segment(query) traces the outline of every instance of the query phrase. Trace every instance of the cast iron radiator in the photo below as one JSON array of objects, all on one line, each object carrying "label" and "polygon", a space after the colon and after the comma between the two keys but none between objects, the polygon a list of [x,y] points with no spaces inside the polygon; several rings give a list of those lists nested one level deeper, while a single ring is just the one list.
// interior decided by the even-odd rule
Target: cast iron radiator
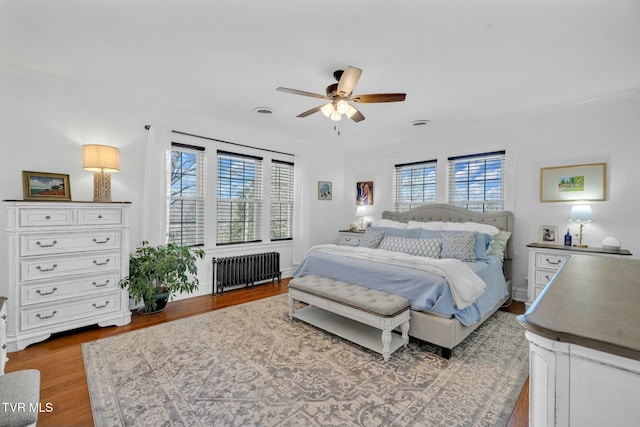
[{"label": "cast iron radiator", "polygon": [[213,257],[213,293],[219,292],[222,293],[225,288],[243,286],[252,286],[257,282],[265,281],[270,279],[272,284],[277,277],[279,284],[281,281],[280,260],[280,256],[279,252],[269,252],[265,253],[261,253],[218,258]]}]

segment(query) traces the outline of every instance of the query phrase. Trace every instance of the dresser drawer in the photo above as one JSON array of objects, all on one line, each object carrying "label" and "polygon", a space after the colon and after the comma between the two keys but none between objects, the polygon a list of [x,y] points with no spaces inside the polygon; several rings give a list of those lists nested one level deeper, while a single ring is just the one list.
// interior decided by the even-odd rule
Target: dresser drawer
[{"label": "dresser drawer", "polygon": [[70,280],[66,279],[61,279],[42,282],[23,284],[21,288],[22,305],[29,305],[88,295],[92,293],[102,292],[119,289],[120,276],[120,272],[110,272],[112,273],[98,274]]},{"label": "dresser drawer", "polygon": [[64,226],[73,225],[74,221],[74,210],[71,208],[24,208],[19,210],[19,225],[22,227],[34,227],[57,226]]},{"label": "dresser drawer", "polygon": [[121,306],[121,292],[106,293],[85,299],[79,299],[63,303],[42,305],[26,308],[21,308],[20,313],[21,324],[22,330],[33,329],[48,325],[52,325],[62,323],[66,321],[76,321],[83,318],[99,316],[107,313],[119,311]]},{"label": "dresser drawer", "polygon": [[536,257],[535,264],[536,268],[540,267],[541,268],[556,270],[560,268],[567,261],[569,257],[565,255],[559,255],[551,253],[546,253],[542,252],[540,253],[536,253]]},{"label": "dresser drawer", "polygon": [[122,215],[122,210],[117,208],[97,208],[93,209],[85,209],[78,212],[78,225],[121,225],[123,220]]},{"label": "dresser drawer", "polygon": [[557,270],[540,270],[536,269],[535,274],[535,284],[538,285],[543,285],[543,286],[549,283],[549,282],[557,272]]},{"label": "dresser drawer", "polygon": [[362,238],[362,236],[360,235],[348,234],[341,234],[340,239],[340,245],[349,246],[357,246]]},{"label": "dresser drawer", "polygon": [[31,256],[74,252],[119,249],[121,246],[121,232],[118,230],[98,230],[87,232],[76,233],[22,234],[20,237],[20,256]]},{"label": "dresser drawer", "polygon": [[71,257],[67,256],[59,256],[24,260],[20,260],[21,281],[28,281],[60,277],[76,274],[89,274],[114,270],[119,270],[121,267],[121,253],[117,252],[96,252],[88,254],[80,255]]}]

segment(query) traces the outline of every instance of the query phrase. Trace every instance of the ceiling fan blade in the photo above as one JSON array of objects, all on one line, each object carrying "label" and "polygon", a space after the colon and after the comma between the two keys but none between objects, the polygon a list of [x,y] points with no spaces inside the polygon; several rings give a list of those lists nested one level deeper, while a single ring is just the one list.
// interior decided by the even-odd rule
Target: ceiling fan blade
[{"label": "ceiling fan blade", "polygon": [[361,69],[349,66],[342,74],[338,83],[337,94],[343,97],[348,97],[352,93],[355,86],[359,80],[362,73]]},{"label": "ceiling fan blade", "polygon": [[382,93],[380,94],[373,94],[357,95],[353,96],[350,100],[354,102],[363,103],[374,103],[395,102],[404,101],[407,95],[403,93]]},{"label": "ceiling fan blade", "polygon": [[312,109],[306,111],[296,116],[297,117],[305,117],[310,115],[319,111],[321,111],[322,106],[319,106]]},{"label": "ceiling fan blade", "polygon": [[328,96],[309,92],[293,89],[281,87],[276,88],[277,91],[299,95],[311,97],[323,99],[330,99]]}]

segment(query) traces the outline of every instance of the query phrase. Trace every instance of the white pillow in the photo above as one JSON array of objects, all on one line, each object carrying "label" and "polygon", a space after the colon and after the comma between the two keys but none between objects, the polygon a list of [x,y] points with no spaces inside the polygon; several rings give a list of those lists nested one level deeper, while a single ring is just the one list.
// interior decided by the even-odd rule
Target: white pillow
[{"label": "white pillow", "polygon": [[484,233],[493,236],[497,235],[500,231],[497,227],[487,224],[471,222],[458,223],[452,222],[445,222],[444,225],[443,230],[452,231],[466,231]]},{"label": "white pillow", "polygon": [[407,223],[385,219],[381,219],[376,221],[375,221],[373,225],[377,227],[388,227],[406,229],[407,227]]},{"label": "white pillow", "polygon": [[444,222],[440,221],[427,222],[409,221],[408,223],[408,227],[406,227],[410,229],[415,228],[421,228],[426,230],[430,230],[439,231],[444,229]]}]

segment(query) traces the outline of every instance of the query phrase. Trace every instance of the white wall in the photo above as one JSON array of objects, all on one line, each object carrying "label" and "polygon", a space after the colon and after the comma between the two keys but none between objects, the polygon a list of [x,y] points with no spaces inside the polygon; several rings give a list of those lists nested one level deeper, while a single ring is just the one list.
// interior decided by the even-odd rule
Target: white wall
[{"label": "white wall", "polygon": [[[515,227],[514,240],[516,255],[514,274],[514,286],[525,283],[527,264],[526,243],[537,241],[539,225],[557,225],[562,235],[570,225],[573,234],[577,232],[577,226],[568,223],[571,202],[543,203],[539,202],[540,167],[607,162],[607,201],[591,203],[596,221],[586,224],[584,242],[590,246],[601,246],[602,239],[608,236],[616,236],[634,255],[634,259],[640,257],[640,232],[637,225],[637,217],[640,210],[640,193],[634,189],[637,182],[638,161],[640,157],[640,97],[636,90],[594,100],[523,113],[489,123],[470,125],[454,129],[441,130],[420,127],[424,132],[416,133],[415,140],[396,144],[385,148],[372,148],[364,152],[347,153],[346,160],[358,156],[360,168],[345,167],[345,186],[355,188],[355,182],[361,180],[374,180],[374,202],[371,208],[371,216],[378,219],[383,210],[392,210],[391,197],[393,164],[438,158],[438,202],[445,202],[446,189],[444,184],[447,157],[452,156],[506,149],[508,174],[507,209],[515,213]],[[355,195],[354,190],[346,195],[343,223],[347,224],[354,219],[355,209],[351,209]]]},{"label": "white wall", "polygon": [[[141,206],[143,186],[143,166],[148,132],[143,128],[146,124],[163,126],[171,129],[237,143],[296,154],[295,161],[306,165],[304,176],[304,201],[307,211],[304,219],[309,225],[308,244],[332,242],[337,241],[337,230],[340,225],[340,216],[335,214],[341,199],[321,202],[317,200],[317,180],[330,180],[340,183],[344,180],[342,156],[323,149],[317,149],[303,142],[287,140],[278,135],[252,132],[207,118],[179,112],[157,104],[119,94],[109,93],[70,82],[43,76],[0,70],[0,133],[2,140],[0,199],[22,199],[21,170],[27,170],[70,174],[71,197],[75,201],[91,201],[93,197],[93,174],[82,169],[82,145],[92,143],[116,146],[120,148],[120,172],[112,175],[112,201],[132,201],[132,218],[131,243],[136,246],[141,240]],[[234,245],[221,248],[207,247],[207,259],[199,264],[200,294],[210,293],[212,286],[211,257],[256,252],[256,245]],[[281,251],[283,272],[288,275],[293,271],[291,242],[271,244],[270,249]],[[0,256],[6,251],[6,235],[0,232]],[[0,270],[6,271],[6,257],[0,257]]]}]

